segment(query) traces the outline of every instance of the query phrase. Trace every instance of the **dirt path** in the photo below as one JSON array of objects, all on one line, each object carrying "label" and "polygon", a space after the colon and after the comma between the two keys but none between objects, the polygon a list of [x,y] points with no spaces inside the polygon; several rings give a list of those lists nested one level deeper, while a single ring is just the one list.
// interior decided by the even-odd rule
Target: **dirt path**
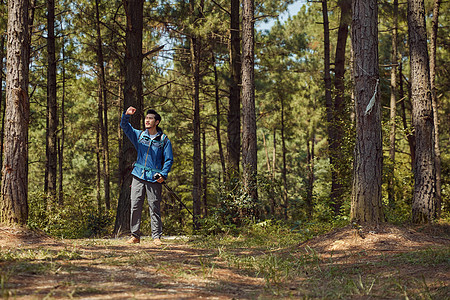
[{"label": "dirt path", "polygon": [[129,245],[125,243],[126,239],[55,240],[40,234],[20,229],[0,228],[1,242],[0,264],[2,279],[6,283],[2,290],[2,298],[23,299],[67,299],[71,298],[94,299],[197,299],[201,298],[214,299],[252,298],[259,294],[264,286],[264,279],[241,275],[231,268],[227,268],[223,262],[218,261],[213,264],[208,259],[217,256],[217,251],[190,248],[183,240],[164,240],[163,246],[157,247],[149,239],[143,238],[141,244]]},{"label": "dirt path", "polygon": [[[384,299],[398,299],[415,292],[416,281],[409,284],[408,278],[422,278],[433,299],[443,299],[450,294],[450,258],[444,256],[450,253],[450,242],[445,231],[449,228],[442,229],[438,237],[428,232],[423,233],[389,226],[378,232],[366,232],[364,238],[356,235],[356,231],[349,227],[337,230],[304,243],[300,243],[297,250],[281,248],[265,254],[259,249],[231,249],[227,257],[220,254],[221,249],[197,249],[185,239],[165,240],[162,247],[154,246],[150,240],[144,238],[141,244],[128,246],[123,239],[56,240],[42,234],[22,229],[0,227],[0,255],[1,295],[3,299],[199,299],[264,299],[309,297],[314,298],[334,299],[333,292],[339,292],[346,299],[367,299],[368,295],[380,296]],[[272,257],[289,257],[295,266],[282,265],[281,261],[247,269],[244,264],[250,264],[246,258],[250,257],[255,261],[268,254]],[[427,252],[404,258],[398,254],[433,249],[433,247],[441,250],[428,252],[430,262],[421,259]],[[389,286],[389,280],[394,274],[401,287]],[[349,281],[348,288],[339,286],[345,280]],[[277,267],[271,274],[266,270]],[[445,255],[438,259],[435,255]],[[348,274],[343,278],[341,272]]]}]

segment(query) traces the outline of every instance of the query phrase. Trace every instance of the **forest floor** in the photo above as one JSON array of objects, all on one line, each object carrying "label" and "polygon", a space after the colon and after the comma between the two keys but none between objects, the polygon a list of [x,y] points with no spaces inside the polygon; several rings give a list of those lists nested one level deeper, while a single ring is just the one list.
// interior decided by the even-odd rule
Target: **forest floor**
[{"label": "forest floor", "polygon": [[165,238],[161,247],[155,246],[149,238],[143,238],[140,244],[128,245],[125,238],[83,239],[54,239],[40,232],[20,228],[0,227],[0,254],[1,298],[6,299],[221,299],[313,299],[450,299],[450,224],[418,227],[405,227],[385,224],[377,228],[358,231],[348,226],[288,247],[280,244],[276,247],[260,247],[216,246],[201,247],[189,238]]}]

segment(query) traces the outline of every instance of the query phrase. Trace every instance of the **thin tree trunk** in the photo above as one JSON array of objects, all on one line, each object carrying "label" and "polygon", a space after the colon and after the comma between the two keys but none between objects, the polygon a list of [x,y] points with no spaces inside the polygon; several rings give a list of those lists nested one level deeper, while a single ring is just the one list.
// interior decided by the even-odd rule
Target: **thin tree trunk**
[{"label": "thin tree trunk", "polygon": [[336,137],[335,120],[335,114],[331,90],[332,86],[330,71],[330,48],[329,25],[328,15],[327,0],[322,0],[322,8],[324,32],[324,75],[325,95],[325,99],[327,123],[327,127],[329,150],[329,157],[331,169],[331,190],[330,197],[336,214],[338,213],[342,204],[340,201],[338,194],[341,190],[337,170],[337,154],[335,149],[339,142]]},{"label": "thin tree trunk", "polygon": [[243,180],[245,190],[253,201],[257,201],[258,197],[257,184],[257,147],[256,124],[255,95],[254,68],[254,0],[243,0],[243,19],[242,42],[243,53],[242,76],[242,102],[243,124],[242,150]]},{"label": "thin tree trunk", "polygon": [[8,38],[7,49],[6,103],[4,157],[2,168],[2,177],[0,207],[0,223],[25,225],[28,218],[28,135],[29,113],[28,84],[29,61],[28,14],[28,0],[17,0],[15,1],[8,1],[8,13],[7,34]]},{"label": "thin tree trunk", "polygon": [[48,58],[47,77],[47,161],[46,168],[48,169],[47,190],[48,205],[52,206],[56,199],[57,181],[57,167],[58,163],[57,156],[57,132],[58,126],[57,103],[56,63],[56,51],[55,30],[54,26],[55,18],[55,4],[54,0],[47,0],[47,54]]},{"label": "thin tree trunk", "polygon": [[272,160],[272,178],[275,178],[276,166],[276,134],[276,130],[274,127],[273,132],[273,148],[272,153],[273,151]]},{"label": "thin tree trunk", "polygon": [[[192,200],[193,198],[194,231],[199,229],[198,219],[201,214],[201,152],[200,123],[201,125],[200,116],[200,105],[199,101],[200,87],[200,54],[201,42],[200,37],[194,36],[197,34],[192,32],[191,41],[191,69],[193,76],[193,88],[192,92],[193,100],[193,171],[194,169],[193,177]],[[195,0],[190,0],[190,5],[191,13],[193,14],[195,10]],[[200,7],[203,7],[203,1],[200,1]]]},{"label": "thin tree trunk", "polygon": [[440,122],[439,121],[439,113],[438,115],[439,104],[436,92],[435,78],[436,76],[436,51],[438,31],[439,12],[440,8],[441,0],[435,0],[434,4],[432,24],[432,28],[430,40],[430,81],[432,101],[434,124],[434,141],[435,157],[436,179],[436,212],[435,219],[439,218],[441,213],[442,200],[441,181],[441,161],[439,129]]},{"label": "thin tree trunk", "polygon": [[[0,166],[4,165],[3,164],[3,153],[4,137],[5,115],[5,103],[3,95],[3,62],[5,54],[4,50],[5,35],[1,34],[0,47],[0,110],[2,121],[1,125],[0,138]],[[1,182],[1,178],[0,176],[0,180]]]},{"label": "thin tree trunk", "polygon": [[394,182],[395,174],[395,156],[396,146],[395,142],[396,134],[396,114],[397,92],[397,66],[398,62],[397,55],[397,42],[398,10],[398,0],[394,0],[393,5],[393,25],[392,40],[391,63],[391,79],[390,102],[390,143],[389,152],[391,169],[388,175],[388,200],[391,207],[395,204]]},{"label": "thin tree trunk", "polygon": [[381,200],[382,166],[382,148],[379,88],[378,49],[378,9],[376,0],[353,0],[352,5],[353,18],[352,29],[352,43],[354,54],[355,109],[356,115],[356,135],[354,169],[353,186],[351,208],[351,219],[356,222],[374,225],[378,224],[384,220]]},{"label": "thin tree trunk", "polygon": [[[118,179],[117,177],[118,182],[118,186],[122,187],[124,178],[122,175],[123,170],[120,169],[120,163],[123,159],[123,149],[124,141],[123,143],[124,136],[119,122],[116,127],[118,139],[118,154],[119,166]],[[117,94],[117,100],[116,100],[119,104],[118,110],[119,108],[118,114],[118,118],[120,119],[124,110],[122,98],[123,98],[122,93],[123,91],[121,86],[119,84]],[[122,74],[124,73],[123,70],[119,73]],[[125,81],[121,78],[120,82],[121,82]]]},{"label": "thin tree trunk", "polygon": [[427,45],[427,37],[425,21],[425,10],[423,0],[408,0],[408,28],[410,52],[411,86],[411,93],[413,116],[413,122],[416,140],[416,146],[414,172],[415,183],[412,210],[412,221],[415,223],[423,223],[432,222],[435,216],[436,209],[435,196],[435,164],[433,130],[434,130],[433,119],[432,98],[431,94],[429,60]]},{"label": "thin tree trunk", "polygon": [[283,193],[283,216],[285,220],[287,220],[288,202],[288,194],[287,177],[286,156],[287,152],[285,140],[285,135],[284,131],[285,131],[284,117],[285,111],[284,103],[284,99],[281,95],[280,99],[281,103],[281,130],[282,152],[282,172],[283,188],[284,186]]},{"label": "thin tree trunk", "polygon": [[199,71],[198,42],[196,38],[192,38],[191,40],[193,84],[193,111],[194,115],[193,122],[193,168],[194,172],[193,177],[193,186],[192,195],[193,203],[194,225],[195,230],[199,229],[198,226],[198,219],[201,214],[201,152],[200,129],[200,116],[199,109],[200,111],[199,98],[200,76]]},{"label": "thin tree trunk", "polygon": [[[35,13],[37,5],[36,6],[37,0],[31,0],[30,2],[29,0],[28,11],[29,9],[28,28],[28,46],[31,47],[31,41],[33,34],[34,25],[34,21]],[[29,52],[30,53],[31,53],[30,49]]]},{"label": "thin tree trunk", "polygon": [[[266,161],[267,172],[272,179],[273,181],[274,176],[273,171],[272,173],[269,157],[268,150],[268,146],[266,140],[265,134],[264,133],[262,134],[263,140],[263,146],[265,151]],[[275,202],[276,200],[273,194],[273,189],[268,190],[270,202],[269,200],[270,206],[270,212],[269,210],[270,215],[275,216],[275,208],[276,204]]]},{"label": "thin tree trunk", "polygon": [[[332,178],[331,197],[334,204],[333,207],[336,215],[340,213],[344,201],[345,191],[349,188],[349,184],[351,177],[350,167],[347,158],[342,152],[345,133],[345,126],[348,122],[348,117],[346,114],[346,109],[347,105],[345,95],[345,76],[346,48],[349,26],[351,22],[351,0],[344,0],[338,2],[341,12],[335,55],[335,74],[334,85],[336,93],[334,99],[334,103],[331,103],[331,110],[330,114],[332,118],[331,122],[329,126],[331,130],[331,137],[329,146],[330,150],[330,158],[333,162],[332,167]],[[327,81],[331,79],[326,78]]]},{"label": "thin tree trunk", "polygon": [[104,154],[102,141],[103,125],[103,107],[102,94],[101,79],[98,80],[97,99],[97,116],[96,141],[96,189],[98,212],[100,213],[102,210],[101,182],[101,180],[104,174],[103,173],[104,169],[102,169],[102,164],[104,167],[103,152]]},{"label": "thin tree trunk", "polygon": [[312,215],[313,211],[313,199],[314,179],[315,181],[314,172],[314,159],[315,137],[315,129],[313,129],[313,131],[311,135],[311,139],[307,139],[307,150],[308,172],[308,180],[307,193],[306,200],[307,208],[307,212],[309,219]]},{"label": "thin tree trunk", "polygon": [[217,140],[219,151],[219,155],[222,168],[222,171],[225,178],[226,175],[226,168],[224,155],[222,143],[221,133],[220,118],[221,120],[220,107],[219,85],[217,69],[214,53],[212,53],[212,58],[214,67],[214,71],[215,93],[216,116],[216,132]]},{"label": "thin tree trunk", "polygon": [[240,151],[241,147],[240,132],[241,122],[240,117],[241,107],[240,82],[241,84],[241,67],[240,44],[240,16],[239,12],[240,4],[240,0],[231,0],[231,12],[230,35],[230,69],[231,71],[229,105],[227,134],[228,132],[228,141],[227,145],[228,159],[229,177],[239,176]]},{"label": "thin tree trunk", "polygon": [[263,139],[263,145],[265,152],[266,158],[266,162],[267,172],[270,173],[271,173],[271,168],[269,158],[267,144],[265,134],[262,135]]},{"label": "thin tree trunk", "polygon": [[104,64],[103,50],[100,23],[99,1],[97,0],[95,1],[96,13],[96,19],[97,41],[97,61],[99,72],[99,80],[101,91],[99,98],[99,100],[103,105],[99,105],[99,121],[101,132],[101,139],[102,161],[102,174],[104,186],[104,191],[105,205],[107,210],[111,209],[110,208],[110,182],[109,159],[108,129],[108,120],[107,113],[108,109],[107,104],[107,95],[106,80]]},{"label": "thin tree trunk", "polygon": [[[129,120],[131,124],[134,128],[140,128],[143,112],[142,73],[142,63],[143,59],[142,48],[143,24],[143,6],[144,0],[124,0],[124,7],[127,21],[126,32],[126,46],[124,66],[125,70],[125,79],[123,91],[124,99],[124,107],[134,106],[137,110],[139,114]],[[122,155],[119,161],[119,166],[120,182],[122,182],[118,204],[114,231],[116,234],[123,233],[128,233],[130,229],[130,189],[132,177],[131,173],[136,156],[136,151],[128,138],[122,138]]]},{"label": "thin tree trunk", "polygon": [[202,155],[203,161],[203,169],[202,173],[203,177],[203,182],[202,186],[203,190],[202,196],[203,200],[203,217],[209,216],[208,215],[208,210],[207,195],[208,187],[207,166],[206,145],[206,136],[204,128],[202,132],[203,146],[202,144],[203,151]]},{"label": "thin tree trunk", "polygon": [[[100,143],[100,134],[101,128],[100,130],[101,125],[97,123],[96,138],[96,189],[97,209],[98,213],[102,212],[101,189],[101,161],[100,154],[101,150]],[[101,95],[101,91],[97,91],[99,92],[97,93]]]},{"label": "thin tree trunk", "polygon": [[[64,203],[63,178],[63,170],[65,137],[65,91],[66,93],[65,87],[66,83],[65,68],[65,42],[63,37],[62,46],[62,87],[61,110],[61,132],[60,137],[58,140],[58,150],[59,172],[59,190],[58,192],[59,196],[58,198],[59,204],[61,207]],[[64,32],[62,27],[61,23],[61,32]]]},{"label": "thin tree trunk", "polygon": [[[407,134],[407,138],[410,151],[410,159],[411,167],[412,171],[414,169],[415,147],[415,136],[413,131],[408,129],[408,123],[406,111],[406,106],[405,102],[407,99],[411,100],[411,97],[405,97],[405,95],[403,85],[403,66],[401,62],[399,64],[399,98],[402,99],[401,104],[402,115],[403,127],[404,130]],[[410,88],[407,89],[410,91]]]},{"label": "thin tree trunk", "polygon": [[[275,180],[276,164],[276,130],[274,127],[273,132],[273,140],[272,159],[272,167],[271,176],[273,182]],[[272,214],[275,215],[277,210],[277,202],[274,194],[275,194],[273,190],[271,190],[271,206]]]}]

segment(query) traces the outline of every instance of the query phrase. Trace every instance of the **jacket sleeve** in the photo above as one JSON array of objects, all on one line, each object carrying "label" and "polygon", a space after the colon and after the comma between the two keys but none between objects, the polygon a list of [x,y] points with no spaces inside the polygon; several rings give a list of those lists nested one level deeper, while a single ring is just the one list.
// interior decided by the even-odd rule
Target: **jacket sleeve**
[{"label": "jacket sleeve", "polygon": [[161,174],[164,178],[167,178],[172,166],[173,162],[173,157],[172,146],[170,141],[167,137],[167,141],[164,146],[164,152],[163,156],[164,158]]},{"label": "jacket sleeve", "polygon": [[121,120],[120,125],[124,132],[131,142],[136,149],[138,148],[138,139],[140,132],[140,131],[133,128],[129,121],[130,117],[131,116],[124,113],[123,114]]}]

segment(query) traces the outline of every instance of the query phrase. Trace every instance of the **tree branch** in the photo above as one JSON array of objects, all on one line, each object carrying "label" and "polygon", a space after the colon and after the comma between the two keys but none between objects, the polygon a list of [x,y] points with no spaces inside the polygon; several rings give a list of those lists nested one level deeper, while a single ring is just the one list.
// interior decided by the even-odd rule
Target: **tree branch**
[{"label": "tree branch", "polygon": [[143,54],[143,58],[145,58],[149,55],[153,53],[157,52],[164,48],[165,45],[162,45],[158,46],[148,51],[147,53]]}]

